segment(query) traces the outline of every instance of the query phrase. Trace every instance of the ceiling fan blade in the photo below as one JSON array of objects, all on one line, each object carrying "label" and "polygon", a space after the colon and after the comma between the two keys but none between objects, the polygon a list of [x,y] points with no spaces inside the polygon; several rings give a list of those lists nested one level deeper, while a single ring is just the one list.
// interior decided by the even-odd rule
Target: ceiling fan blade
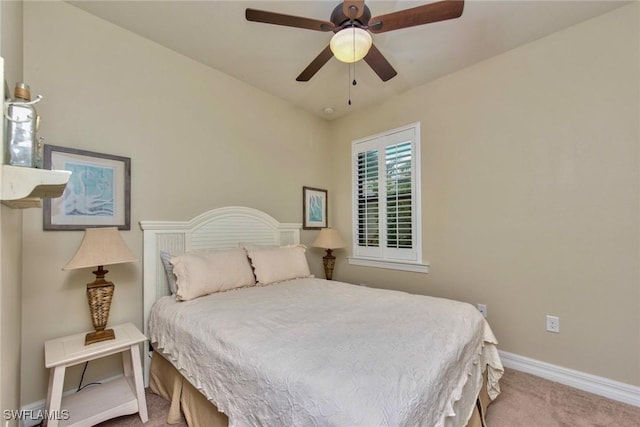
[{"label": "ceiling fan blade", "polygon": [[304,82],[309,81],[317,72],[317,71],[333,57],[333,54],[329,46],[327,46],[305,69],[296,79],[297,81]]},{"label": "ceiling fan blade", "polygon": [[344,0],[343,7],[343,11],[344,15],[352,20],[359,18],[363,14],[364,10],[364,0]]},{"label": "ceiling fan blade", "polygon": [[272,24],[293,27],[313,30],[326,32],[331,31],[336,27],[332,22],[283,14],[247,8],[245,12],[245,18],[249,21]]},{"label": "ceiling fan blade", "polygon": [[378,49],[373,44],[364,59],[365,61],[381,79],[384,83],[398,74],[395,70]]},{"label": "ceiling fan blade", "polygon": [[374,17],[369,20],[369,30],[373,33],[381,33],[399,29],[405,28],[457,18],[461,16],[464,8],[464,0],[445,0]]}]

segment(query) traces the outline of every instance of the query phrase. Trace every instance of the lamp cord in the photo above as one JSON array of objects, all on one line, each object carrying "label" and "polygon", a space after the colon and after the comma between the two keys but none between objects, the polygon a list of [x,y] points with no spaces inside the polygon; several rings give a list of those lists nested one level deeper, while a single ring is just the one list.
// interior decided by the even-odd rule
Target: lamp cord
[{"label": "lamp cord", "polygon": [[77,390],[75,391],[78,392],[87,387],[93,385],[98,385],[102,383],[98,382],[95,382],[89,383],[83,386],[82,385],[82,384],[86,370],[87,370],[88,365],[89,361],[85,362],[83,370],[81,376],[80,382]]}]

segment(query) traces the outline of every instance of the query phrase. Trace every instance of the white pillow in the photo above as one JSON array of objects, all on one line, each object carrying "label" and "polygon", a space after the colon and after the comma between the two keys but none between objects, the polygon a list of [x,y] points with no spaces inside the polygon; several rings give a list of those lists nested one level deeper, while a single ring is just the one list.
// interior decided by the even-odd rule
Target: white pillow
[{"label": "white pillow", "polygon": [[276,248],[248,250],[247,252],[253,266],[255,276],[259,285],[266,285],[285,280],[309,277],[311,276],[307,261],[305,254],[306,247],[302,245],[294,245]]},{"label": "white pillow", "polygon": [[255,285],[255,279],[244,249],[237,248],[227,250],[213,251],[193,251],[172,258],[171,262],[176,279],[177,288],[176,299],[184,301],[213,293],[243,287]]}]

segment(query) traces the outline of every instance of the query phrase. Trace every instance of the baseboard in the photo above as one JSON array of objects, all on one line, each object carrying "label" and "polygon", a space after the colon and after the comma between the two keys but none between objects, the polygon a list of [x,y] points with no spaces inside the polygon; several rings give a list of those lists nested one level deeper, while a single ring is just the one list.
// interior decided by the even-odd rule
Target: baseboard
[{"label": "baseboard", "polygon": [[570,386],[590,393],[635,406],[640,408],[640,387],[635,386],[582,372],[566,368],[507,352],[503,351],[499,351],[502,362],[505,367],[531,374],[556,382]]},{"label": "baseboard", "polygon": [[[40,417],[44,412],[46,408],[46,401],[44,399],[21,407],[20,411],[20,415],[17,417],[19,422],[19,427],[31,427],[39,425],[41,421]],[[65,395],[69,394],[69,392],[66,392]]]},{"label": "baseboard", "polygon": [[[19,424],[20,427],[33,427],[39,425],[42,420],[42,416],[47,417],[46,404],[46,398],[23,406],[20,409],[18,416],[13,418],[18,418]],[[100,381],[101,384],[120,378],[124,375],[120,374],[120,375],[113,376]],[[70,389],[63,392],[63,397],[74,393],[78,390],[76,388]],[[61,410],[65,409],[63,406]]]}]

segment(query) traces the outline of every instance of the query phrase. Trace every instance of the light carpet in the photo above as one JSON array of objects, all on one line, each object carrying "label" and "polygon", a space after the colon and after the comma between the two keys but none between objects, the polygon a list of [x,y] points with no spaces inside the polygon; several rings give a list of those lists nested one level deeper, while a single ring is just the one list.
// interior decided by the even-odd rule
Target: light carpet
[{"label": "light carpet", "polygon": [[[489,427],[640,427],[640,408],[611,400],[528,374],[506,368],[500,383],[502,392],[488,409],[486,419]],[[147,403],[149,415],[149,422],[142,424],[138,415],[125,416],[102,423],[99,427],[156,427],[169,426],[165,421],[169,406],[167,401],[147,390]],[[185,423],[172,426],[185,427]]]}]

